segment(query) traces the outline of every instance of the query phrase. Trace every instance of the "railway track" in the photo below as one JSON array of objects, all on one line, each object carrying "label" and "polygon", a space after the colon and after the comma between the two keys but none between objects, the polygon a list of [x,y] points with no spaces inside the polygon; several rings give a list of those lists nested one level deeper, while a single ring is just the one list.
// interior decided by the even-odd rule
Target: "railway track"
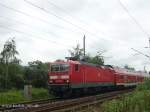
[{"label": "railway track", "polygon": [[61,98],[52,98],[54,99],[50,98],[52,99],[43,99],[39,100],[29,101],[24,102],[17,104],[19,103],[13,104],[0,105],[0,112],[3,111],[8,111],[15,110],[23,108],[26,108],[37,107],[42,104],[51,103],[58,101],[64,100]]},{"label": "railway track", "polygon": [[[59,99],[57,100],[53,100],[55,99],[47,101],[45,99],[44,103],[42,100],[36,103],[36,102],[33,103],[32,101],[30,104],[31,106],[29,107],[17,108],[9,110],[5,110],[3,111],[14,112],[63,112],[77,110],[81,109],[85,107],[90,107],[88,106],[92,105],[104,102],[104,101],[109,100],[115,98],[117,98],[121,95],[119,94],[129,93],[127,92],[131,92],[135,89],[126,89],[128,90],[123,90],[111,92],[103,94],[90,96],[86,97],[77,98],[73,99],[59,100]],[[35,105],[37,106],[33,106],[33,104]]]}]

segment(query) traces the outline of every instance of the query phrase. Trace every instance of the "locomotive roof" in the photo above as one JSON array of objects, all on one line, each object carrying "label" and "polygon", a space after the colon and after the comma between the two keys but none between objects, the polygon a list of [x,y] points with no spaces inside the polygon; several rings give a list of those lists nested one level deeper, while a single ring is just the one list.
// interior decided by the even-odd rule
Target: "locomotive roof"
[{"label": "locomotive roof", "polygon": [[50,63],[53,64],[66,64],[70,63],[75,64],[82,64],[78,61],[75,61],[70,60],[66,61],[57,61]]},{"label": "locomotive roof", "polygon": [[74,64],[82,64],[90,66],[100,67],[105,68],[114,68],[111,66],[106,65],[106,67],[104,64],[104,66],[91,63],[90,63],[83,61],[77,61],[70,60],[66,61],[56,61],[50,64],[65,64],[69,63]]}]

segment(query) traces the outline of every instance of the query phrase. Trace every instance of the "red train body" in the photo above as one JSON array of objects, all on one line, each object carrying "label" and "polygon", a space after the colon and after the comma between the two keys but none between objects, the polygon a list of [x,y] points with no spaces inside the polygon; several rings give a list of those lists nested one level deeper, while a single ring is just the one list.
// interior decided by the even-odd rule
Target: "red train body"
[{"label": "red train body", "polygon": [[66,62],[55,62],[50,64],[50,71],[48,75],[49,77],[48,82],[50,91],[57,95],[63,95],[69,93],[78,92],[96,91],[100,90],[103,88],[108,88],[106,87],[112,88],[116,87],[135,86],[139,83],[142,83],[144,79],[144,78],[141,73],[128,71],[129,70],[119,68],[115,68],[111,66],[99,66],[94,64],[90,64],[85,62],[80,61],[72,61],[70,60]]}]

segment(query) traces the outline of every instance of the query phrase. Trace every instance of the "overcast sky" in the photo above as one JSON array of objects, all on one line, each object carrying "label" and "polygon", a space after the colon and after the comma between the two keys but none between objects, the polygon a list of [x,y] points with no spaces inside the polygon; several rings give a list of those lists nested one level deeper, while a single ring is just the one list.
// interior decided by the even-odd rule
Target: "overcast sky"
[{"label": "overcast sky", "polygon": [[105,63],[119,66],[123,66],[127,64],[134,67],[138,70],[143,70],[144,66],[149,70],[149,59],[141,55],[133,55],[137,53],[130,49],[134,48],[146,54],[150,54],[150,49],[145,49],[144,47],[148,46],[148,37],[150,29],[150,16],[149,12],[150,8],[150,0],[120,0],[129,11],[130,14],[135,18],[145,31],[148,35],[145,34],[127,13],[120,4],[118,0],[27,0],[29,1],[21,0],[0,0],[0,51],[1,51],[6,40],[12,37],[15,37],[17,48],[20,54],[19,57],[22,61],[22,64],[25,65],[30,61],[36,60],[47,61],[53,61],[57,59],[64,59],[64,57],[69,56],[68,50],[70,49],[78,43],[82,46],[82,40],[84,35],[86,35],[86,52],[91,53],[89,54],[94,55],[99,51],[107,51],[103,54],[105,57]]}]

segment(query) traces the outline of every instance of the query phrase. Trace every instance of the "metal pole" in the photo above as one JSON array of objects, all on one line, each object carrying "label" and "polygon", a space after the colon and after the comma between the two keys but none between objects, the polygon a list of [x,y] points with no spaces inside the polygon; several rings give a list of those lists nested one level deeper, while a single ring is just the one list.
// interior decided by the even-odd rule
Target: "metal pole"
[{"label": "metal pole", "polygon": [[150,36],[149,38],[149,49],[150,47]]},{"label": "metal pole", "polygon": [[[84,62],[85,60],[85,36],[84,34],[83,41],[83,45],[84,57]],[[85,73],[85,69],[84,67],[84,72],[83,79],[83,83],[85,83],[85,77],[86,79]]]},{"label": "metal pole", "polygon": [[84,34],[83,40],[83,44],[84,56],[84,60],[85,58],[85,36]]}]

